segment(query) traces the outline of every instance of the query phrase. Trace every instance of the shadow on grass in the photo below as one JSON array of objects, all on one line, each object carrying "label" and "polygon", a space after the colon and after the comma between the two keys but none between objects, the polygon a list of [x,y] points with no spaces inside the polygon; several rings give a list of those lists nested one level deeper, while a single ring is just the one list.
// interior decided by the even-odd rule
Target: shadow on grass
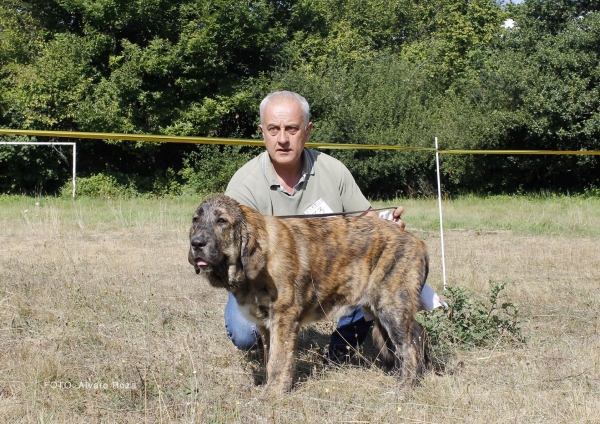
[{"label": "shadow on grass", "polygon": [[[380,348],[376,347],[370,335],[363,344],[349,356],[349,360],[343,364],[332,362],[326,355],[331,334],[330,330],[317,323],[303,328],[299,334],[294,373],[294,385],[305,382],[316,377],[320,378],[329,370],[336,369],[342,367],[349,368],[354,367],[377,368],[389,375],[398,375],[398,367],[386,365],[382,360]],[[265,385],[265,360],[262,347],[253,351],[245,353],[243,357],[244,367],[251,373],[255,386]],[[434,372],[439,375],[448,371],[448,364],[451,360],[451,355],[439,356],[428,358],[429,348],[424,346],[425,352],[421,374],[428,372]]]}]

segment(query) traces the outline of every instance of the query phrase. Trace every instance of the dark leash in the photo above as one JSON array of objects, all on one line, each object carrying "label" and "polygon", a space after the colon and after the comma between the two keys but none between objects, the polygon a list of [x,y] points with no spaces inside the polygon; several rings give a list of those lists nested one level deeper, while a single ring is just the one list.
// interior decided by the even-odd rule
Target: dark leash
[{"label": "dark leash", "polygon": [[379,208],[375,209],[371,209],[360,211],[354,211],[334,213],[310,214],[291,215],[275,216],[283,219],[288,218],[317,218],[339,216],[344,216],[348,215],[361,214],[361,215],[370,211],[380,211],[392,209],[397,209],[397,207],[391,206],[387,207]]}]

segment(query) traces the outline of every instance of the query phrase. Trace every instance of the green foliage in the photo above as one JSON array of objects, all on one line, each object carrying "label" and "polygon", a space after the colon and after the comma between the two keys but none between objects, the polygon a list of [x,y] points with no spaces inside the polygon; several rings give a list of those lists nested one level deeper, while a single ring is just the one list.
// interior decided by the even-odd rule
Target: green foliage
[{"label": "green foliage", "polygon": [[[72,164],[71,146],[12,145],[0,145],[0,193],[13,194],[44,195],[50,193],[54,193],[71,174]],[[35,138],[19,136],[0,137],[0,141],[21,142],[35,141]]]},{"label": "green foliage", "polygon": [[15,64],[26,63],[31,56],[37,53],[42,37],[40,29],[37,22],[30,15],[23,13],[19,13],[13,8],[3,6],[0,9],[0,41],[0,71],[5,72],[2,68],[14,66]]},{"label": "green foliage", "polygon": [[[516,6],[488,0],[435,0],[430,2],[367,0],[178,0],[86,1],[78,0],[24,1],[4,0],[0,9],[0,127],[255,138],[259,101],[273,89],[294,89],[311,102],[315,141],[403,145],[431,147],[436,136],[444,149],[519,149],[600,150],[600,59],[596,51],[600,41],[600,7],[598,2],[570,0],[529,0]],[[246,160],[248,149],[234,150],[226,164],[221,156],[226,149],[115,141],[85,140],[79,143],[78,172],[83,178],[101,174],[127,177],[141,194],[175,194],[187,190],[217,190],[234,166]],[[446,194],[524,192],[546,189],[573,193],[600,186],[600,156],[488,156],[442,155],[442,180]],[[349,150],[330,152],[347,164],[366,195],[377,198],[426,195],[436,183],[432,153]],[[56,192],[69,173],[52,150],[1,148],[0,192]],[[501,27],[508,16],[517,22],[514,28]]]},{"label": "green foliage", "polygon": [[[85,178],[78,178],[76,181],[76,192],[78,197],[89,197],[105,199],[116,198],[125,198],[134,197],[138,194],[134,187],[119,183],[116,177],[111,175],[106,175],[101,173]],[[67,181],[61,190],[61,197],[72,197],[72,183]]]},{"label": "green foliage", "polygon": [[183,168],[179,173],[184,181],[183,192],[194,194],[201,194],[206,195],[224,192],[230,179],[237,170],[258,152],[254,149],[245,149],[238,146],[225,146],[203,145],[193,152],[185,159]]},{"label": "green foliage", "polygon": [[286,44],[284,69],[295,68],[318,74],[323,67],[333,67],[344,68],[377,55],[381,51],[398,51],[407,38],[407,31],[412,30],[411,21],[412,1],[400,0],[373,0],[369,1],[357,0],[336,1],[326,0],[300,0],[296,2],[290,2],[293,6],[288,28],[291,36]]},{"label": "green foliage", "polygon": [[80,103],[84,101],[90,88],[90,83],[94,76],[94,71],[90,65],[90,51],[95,40],[83,39],[71,34],[57,34],[55,38],[46,45],[42,53],[27,66],[15,67],[5,81],[6,90],[2,96],[2,101],[5,105],[5,116],[10,118],[11,123],[16,124],[25,129],[47,129],[66,130],[73,129]]},{"label": "green foliage", "polygon": [[[286,30],[280,24],[290,12],[287,7],[267,1],[252,1],[140,0],[128,2],[66,0],[41,3],[30,1],[5,3],[0,10],[0,23],[11,29],[0,31],[0,42],[7,50],[0,53],[0,126],[27,129],[51,129],[135,133],[157,133],[183,135],[249,137],[254,136],[258,104],[263,94],[264,73],[274,66],[282,48]],[[146,143],[87,141],[81,143],[78,167],[80,175],[127,173],[140,181],[156,176],[163,179],[172,168],[176,175],[193,146],[167,146]],[[154,183],[143,182],[138,188],[145,191],[157,190]],[[36,29],[31,36],[20,39],[17,34],[29,28]],[[26,185],[20,189],[31,191],[33,187]]]},{"label": "green foliage", "polygon": [[600,187],[590,186],[589,186],[585,188],[583,193],[581,195],[585,198],[600,198]]},{"label": "green foliage", "polygon": [[446,90],[462,79],[474,80],[490,52],[490,45],[500,32],[500,26],[507,15],[494,0],[474,0],[468,1],[436,0],[429,2],[421,2],[414,6],[414,16],[420,32],[402,51],[402,55],[418,65],[434,87],[441,90]]},{"label": "green foliage", "polygon": [[161,176],[153,180],[153,186],[151,192],[153,196],[162,197],[171,197],[179,195],[182,193],[182,187],[180,183],[176,173],[172,168],[168,168],[163,176]]},{"label": "green foliage", "polygon": [[502,341],[506,343],[523,343],[525,340],[521,333],[519,312],[516,304],[501,300],[501,293],[506,287],[507,282],[492,282],[488,296],[488,303],[484,302],[473,297],[473,293],[461,287],[448,287],[441,294],[447,299],[448,309],[438,308],[431,311],[423,311],[417,317],[417,321],[423,326],[426,331],[429,343],[428,348],[428,354],[434,364],[443,366],[455,348],[470,348],[496,345]]},{"label": "green foliage", "polygon": [[[570,16],[558,27],[554,26],[552,31],[539,33],[538,15],[530,15],[529,2],[514,16],[518,26],[505,32],[497,50],[491,55],[486,68],[480,75],[478,83],[465,88],[462,94],[455,96],[454,104],[463,101],[464,117],[471,115],[481,123],[479,134],[475,134],[476,147],[492,149],[600,150],[600,75],[598,71],[600,60],[597,54],[597,46],[600,41],[600,12],[591,12],[583,16]],[[594,156],[481,156],[470,159],[472,163],[454,182],[465,190],[475,190],[499,192],[534,191],[543,188],[564,192],[583,191],[587,185],[598,185],[600,161]],[[460,168],[459,162],[468,158],[446,158],[446,167]],[[468,129],[466,119],[459,119],[456,124]],[[446,138],[450,145],[444,147],[454,147],[451,139]]]}]

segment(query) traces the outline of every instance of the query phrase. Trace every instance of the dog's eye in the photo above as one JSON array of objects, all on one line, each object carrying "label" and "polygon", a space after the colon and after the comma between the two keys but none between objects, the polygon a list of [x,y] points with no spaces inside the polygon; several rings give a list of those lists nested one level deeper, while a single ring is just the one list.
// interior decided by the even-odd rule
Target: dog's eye
[{"label": "dog's eye", "polygon": [[221,217],[217,219],[217,223],[220,224],[226,224],[228,221],[225,219]]}]

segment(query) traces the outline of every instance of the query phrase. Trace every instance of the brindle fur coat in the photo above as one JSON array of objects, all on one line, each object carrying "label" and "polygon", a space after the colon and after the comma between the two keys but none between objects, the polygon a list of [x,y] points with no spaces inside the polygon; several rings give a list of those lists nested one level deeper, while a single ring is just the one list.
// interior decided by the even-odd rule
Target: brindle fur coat
[{"label": "brindle fur coat", "polygon": [[297,337],[301,325],[324,318],[344,306],[363,306],[373,314],[379,342],[395,348],[395,357],[386,348],[384,353],[391,356],[400,367],[402,379],[409,385],[415,380],[419,366],[419,349],[413,332],[415,315],[421,306],[419,296],[428,274],[428,254],[424,243],[392,222],[381,219],[368,217],[282,218],[264,216],[226,196],[222,195],[205,200],[195,211],[190,232],[189,262],[212,286],[225,288],[234,295],[243,314],[257,325],[268,351],[266,393],[278,395],[291,389]]}]

